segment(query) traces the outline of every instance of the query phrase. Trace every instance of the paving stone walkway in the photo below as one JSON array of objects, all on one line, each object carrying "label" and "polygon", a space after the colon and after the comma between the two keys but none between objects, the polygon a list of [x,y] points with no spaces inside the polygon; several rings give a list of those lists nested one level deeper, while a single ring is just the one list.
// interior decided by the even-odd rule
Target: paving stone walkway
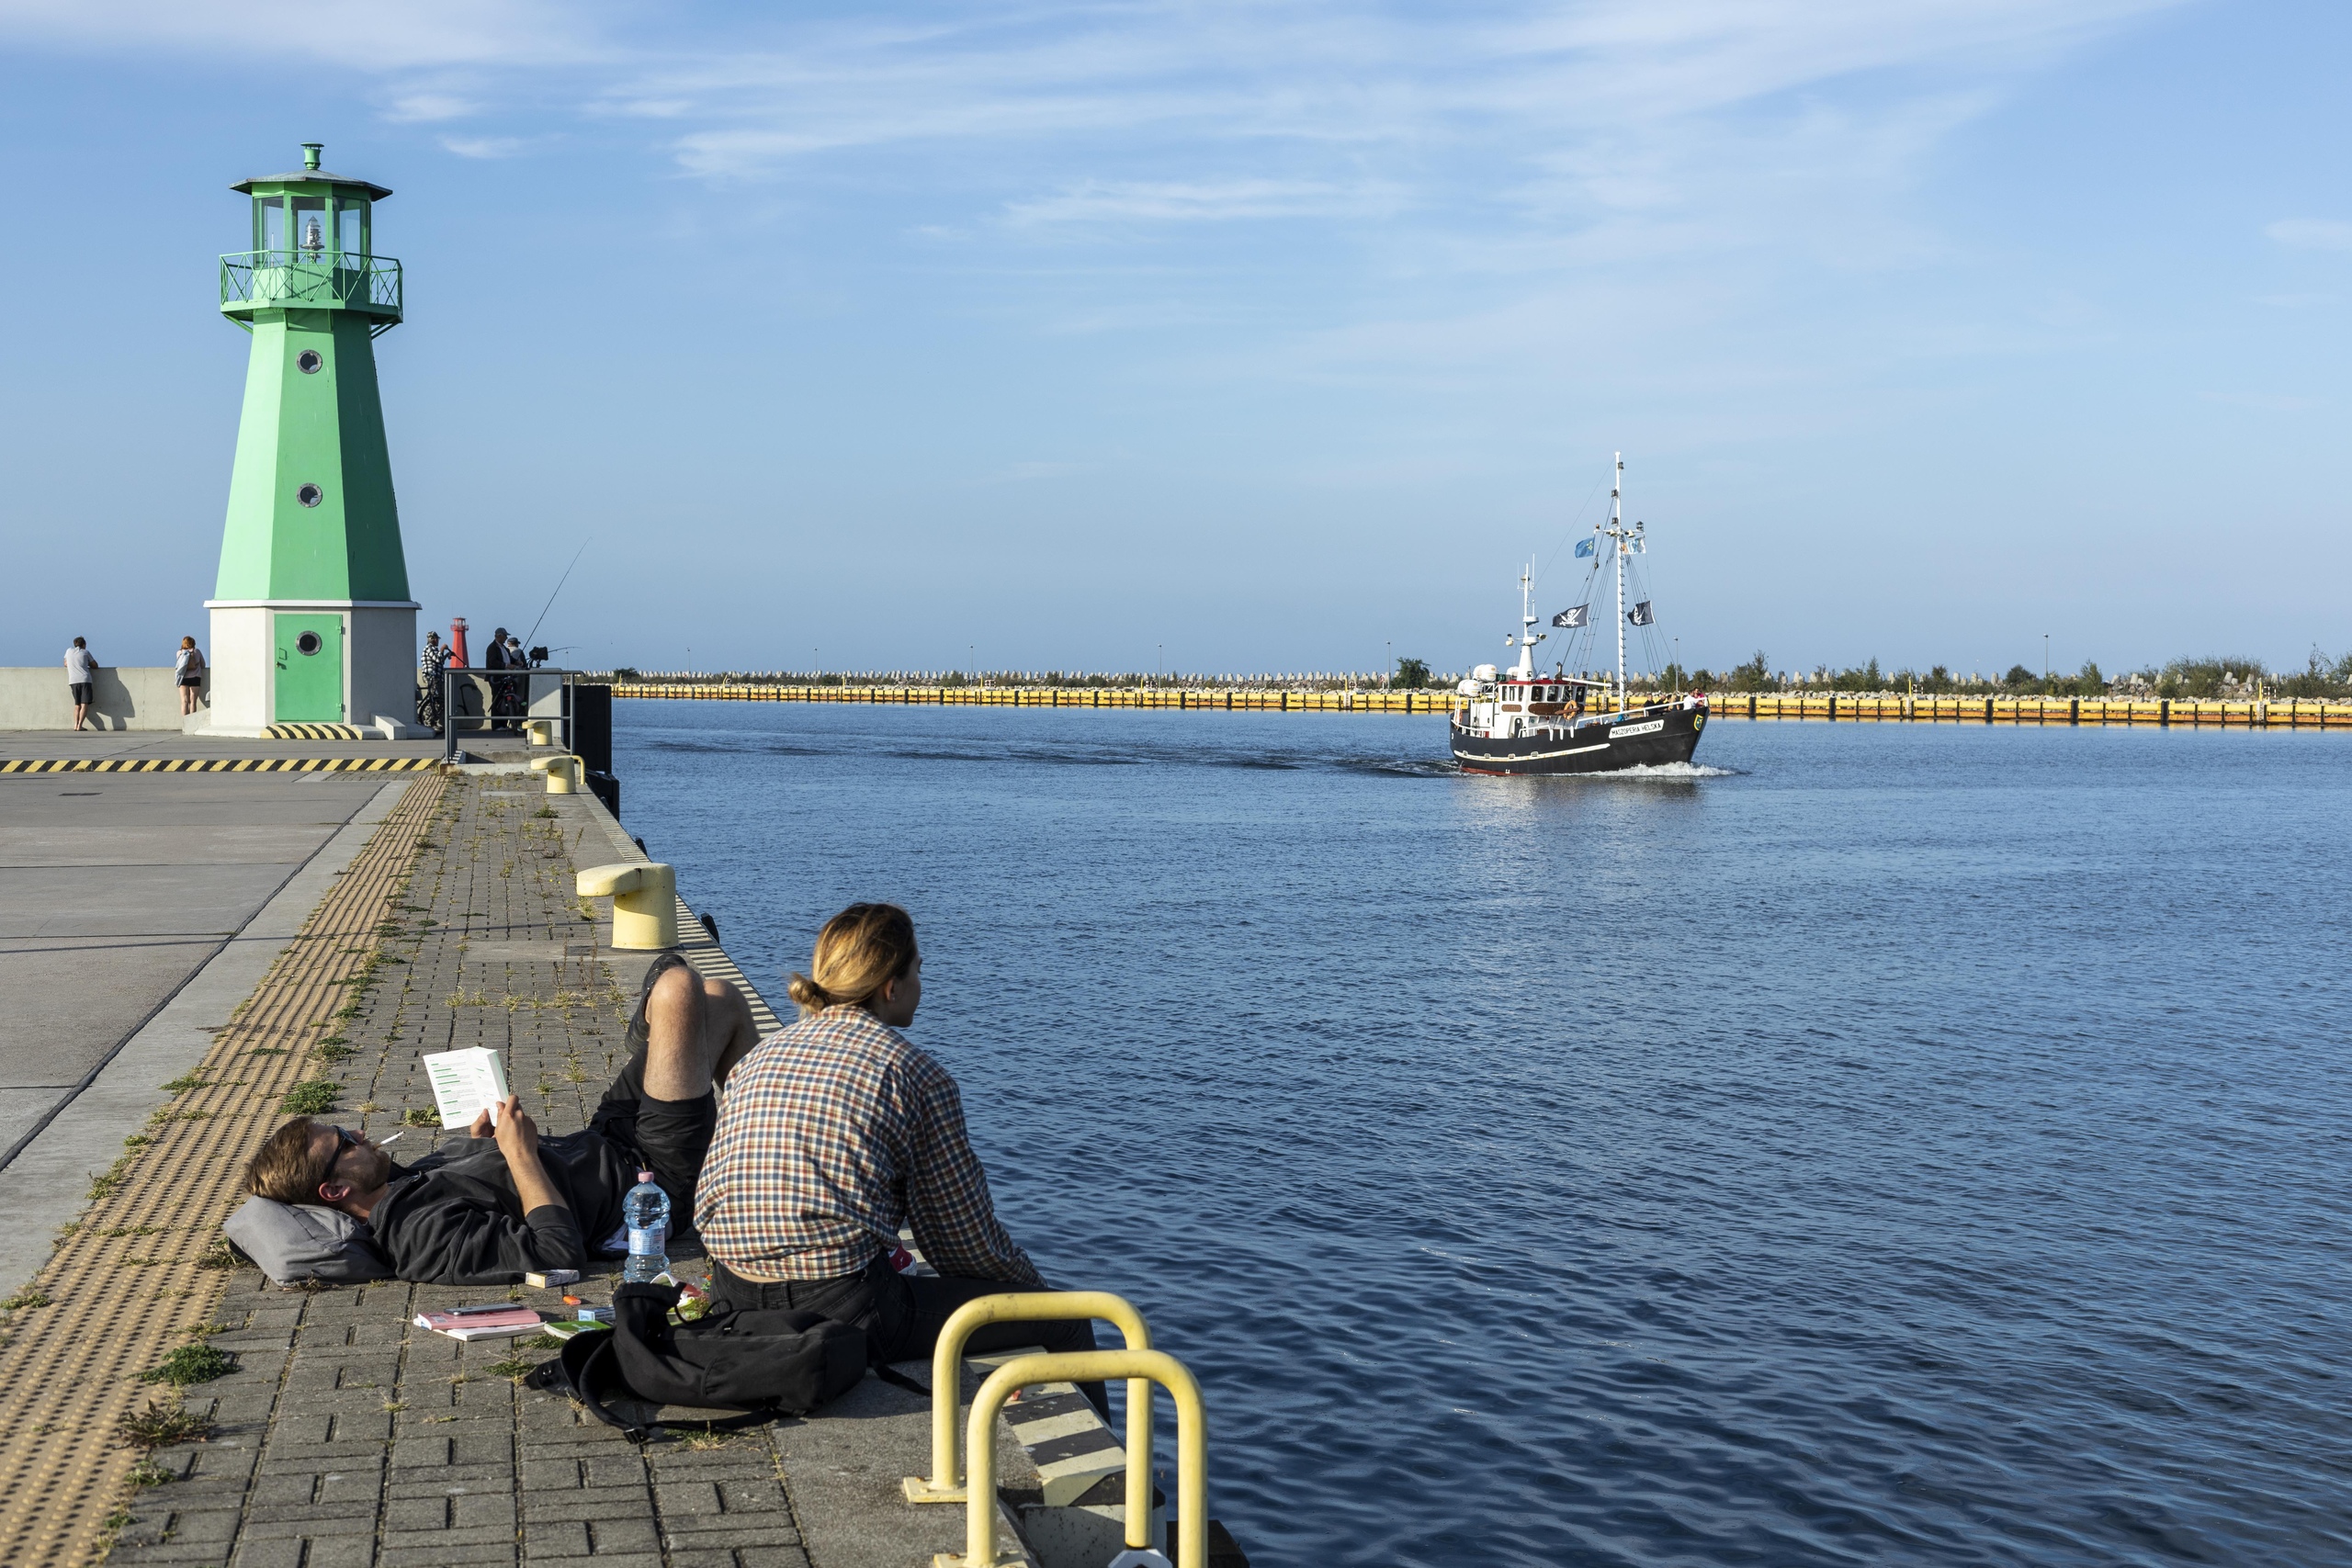
[{"label": "paving stone walkway", "polygon": [[[235,1356],[235,1371],[187,1390],[187,1407],[214,1422],[212,1440],[156,1450],[146,1485],[119,1516],[111,1563],[309,1568],[578,1562],[662,1568],[808,1568],[817,1535],[816,1567],[928,1563],[932,1551],[960,1547],[961,1509],[910,1509],[896,1496],[899,1476],[922,1468],[925,1410],[914,1397],[871,1379],[818,1421],[634,1448],[562,1398],[523,1389],[518,1375],[554,1352],[551,1344],[508,1340],[464,1344],[409,1326],[416,1312],[508,1296],[560,1313],[559,1292],[381,1284],[307,1293],[279,1292],[252,1269],[235,1269],[208,1343]],[[580,1128],[619,1063],[626,1021],[650,956],[611,953],[591,907],[572,897],[574,869],[636,855],[585,797],[545,797],[526,774],[454,778],[419,843],[414,871],[324,1048],[340,1088],[336,1118],[379,1137],[406,1127],[398,1154],[420,1155],[440,1138],[420,1053],[482,1044],[503,1052],[511,1084],[548,1132]],[[1001,1457],[1019,1481],[1018,1449]]]}]

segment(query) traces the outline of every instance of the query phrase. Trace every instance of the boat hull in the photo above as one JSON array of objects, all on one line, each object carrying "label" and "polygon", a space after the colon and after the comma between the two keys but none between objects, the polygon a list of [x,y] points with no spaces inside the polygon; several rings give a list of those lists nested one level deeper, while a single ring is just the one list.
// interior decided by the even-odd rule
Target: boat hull
[{"label": "boat hull", "polygon": [[1451,726],[1452,752],[1463,772],[1489,774],[1589,774],[1690,761],[1706,721],[1706,708],[1677,706],[1633,709],[1618,723],[1588,724],[1567,733],[1492,739],[1469,733],[1457,722]]}]

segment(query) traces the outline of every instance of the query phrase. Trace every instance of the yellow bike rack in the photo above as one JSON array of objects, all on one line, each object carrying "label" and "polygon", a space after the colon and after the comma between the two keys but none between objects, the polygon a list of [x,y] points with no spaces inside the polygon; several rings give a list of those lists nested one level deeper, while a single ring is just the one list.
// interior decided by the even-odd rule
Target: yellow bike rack
[{"label": "yellow bike rack", "polygon": [[[1177,1405],[1179,1454],[1177,1568],[1206,1568],[1205,1417],[1197,1383],[1182,1364],[1162,1351],[1127,1349],[1020,1356],[999,1369],[982,1383],[970,1412],[967,1432],[969,1470],[967,1553],[935,1553],[933,1568],[997,1568],[1009,1560],[996,1554],[994,1424],[1013,1391],[1040,1382],[1124,1379],[1167,1387]],[[1148,1548],[1148,1509],[1139,1513],[1135,1504],[1139,1494],[1148,1500],[1148,1467],[1132,1448],[1128,1454],[1127,1545],[1135,1551]],[[1148,1422],[1148,1400],[1137,1401],[1130,1394],[1130,1422],[1139,1404]]]},{"label": "yellow bike rack", "polygon": [[[933,1370],[933,1472],[930,1478],[905,1477],[904,1495],[911,1503],[959,1503],[967,1500],[957,1451],[956,1413],[960,1403],[960,1362],[969,1336],[981,1327],[1002,1322],[1103,1319],[1119,1327],[1130,1352],[1149,1349],[1148,1330],[1140,1314],[1125,1298],[1105,1292],[1006,1292],[975,1299],[956,1310],[944,1325],[935,1343]],[[1150,1392],[1148,1377],[1138,1376],[1128,1382],[1126,1530],[1132,1539],[1148,1532],[1150,1509]]]},{"label": "yellow bike rack", "polygon": [[663,863],[624,863],[584,868],[576,874],[576,894],[582,898],[610,896],[614,900],[612,947],[617,950],[660,950],[678,945],[674,867]]}]

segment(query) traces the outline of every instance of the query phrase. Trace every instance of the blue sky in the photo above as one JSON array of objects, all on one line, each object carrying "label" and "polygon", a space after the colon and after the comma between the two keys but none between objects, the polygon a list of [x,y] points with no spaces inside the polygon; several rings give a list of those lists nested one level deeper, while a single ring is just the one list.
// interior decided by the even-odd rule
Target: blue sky
[{"label": "blue sky", "polygon": [[[2352,288],[2351,14],[2340,6],[2095,0],[1590,0],[1589,4],[904,6],[0,3],[0,257],[15,314],[0,371],[5,662],[47,662],[78,632],[115,663],[161,662],[210,591],[247,340],[214,313],[214,255],[245,243],[234,178],[288,166],[302,140],[325,141],[328,167],[390,185],[377,243],[409,269],[409,321],[378,344],[413,583],[429,621],[527,626],[581,541],[588,550],[540,636],[582,662],[666,667],[1114,667],[1372,669],[1393,649],[1454,669],[1498,651],[1521,559],[1551,558],[1622,447],[1661,625],[1690,662],[2036,664],[2126,666],[2185,652],[2245,650],[2281,664],[2352,646],[2345,378]],[[1543,607],[1577,596],[1560,549]]]}]

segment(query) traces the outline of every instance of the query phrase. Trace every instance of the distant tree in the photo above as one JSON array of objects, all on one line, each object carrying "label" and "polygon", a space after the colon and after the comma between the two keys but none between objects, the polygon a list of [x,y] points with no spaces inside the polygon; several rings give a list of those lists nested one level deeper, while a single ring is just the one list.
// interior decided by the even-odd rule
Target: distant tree
[{"label": "distant tree", "polygon": [[1759,649],[1747,660],[1734,667],[1728,673],[1725,683],[1731,691],[1745,693],[1760,692],[1775,684],[1770,671],[1767,654]]},{"label": "distant tree", "polygon": [[2210,699],[2220,695],[2224,675],[2244,682],[2266,674],[2263,663],[2256,659],[2210,656],[2199,658],[2177,659],[2166,663],[2156,683],[2159,696]]},{"label": "distant tree", "polygon": [[1429,665],[1421,659],[1407,657],[1397,660],[1391,684],[1399,689],[1419,689],[1428,686],[1430,673]]},{"label": "distant tree", "polygon": [[2019,689],[2036,683],[2040,679],[2033,671],[2020,663],[2013,665],[2003,678],[2003,683],[2012,688]]}]

